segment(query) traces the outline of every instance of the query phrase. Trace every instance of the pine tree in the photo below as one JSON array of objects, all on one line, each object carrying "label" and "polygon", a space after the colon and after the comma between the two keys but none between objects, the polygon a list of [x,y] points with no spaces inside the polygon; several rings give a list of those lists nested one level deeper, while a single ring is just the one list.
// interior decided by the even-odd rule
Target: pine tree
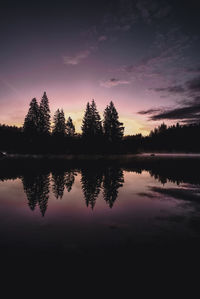
[{"label": "pine tree", "polygon": [[90,129],[91,131],[91,110],[89,102],[88,102],[86,106],[86,108],[84,116],[82,123],[82,128],[81,126],[83,136],[86,137],[90,136],[91,134]]},{"label": "pine tree", "polygon": [[54,119],[53,123],[54,121],[53,131],[53,135],[60,136],[65,136],[66,134],[66,129],[65,118],[63,109],[59,110],[58,108],[54,115]]},{"label": "pine tree", "polygon": [[93,135],[96,136],[100,136],[102,133],[102,128],[101,119],[98,111],[97,110],[96,104],[94,100],[92,100],[91,109],[92,121]]},{"label": "pine tree", "polygon": [[24,132],[29,134],[30,136],[32,135],[36,135],[39,131],[39,115],[40,117],[39,108],[36,98],[33,98],[30,103],[30,106],[27,114],[25,118],[23,128]]},{"label": "pine tree", "polygon": [[119,122],[119,118],[118,113],[112,101],[111,101],[109,105],[106,108],[104,112],[103,131],[105,136],[107,140],[111,142],[115,142],[120,140],[122,139],[124,130],[123,123]]},{"label": "pine tree", "polygon": [[66,124],[66,132],[67,136],[72,137],[75,135],[75,127],[71,118],[72,117],[69,117]]},{"label": "pine tree", "polygon": [[44,92],[44,93],[41,100],[39,109],[40,111],[40,117],[39,130],[41,134],[49,134],[50,132],[50,113],[49,102],[48,98],[46,94],[46,92]]},{"label": "pine tree", "polygon": [[91,138],[100,136],[102,132],[102,127],[99,113],[98,113],[95,101],[93,100],[92,99],[92,103],[90,106],[89,101],[87,104],[85,113],[82,124],[82,133],[84,137],[88,137]]}]

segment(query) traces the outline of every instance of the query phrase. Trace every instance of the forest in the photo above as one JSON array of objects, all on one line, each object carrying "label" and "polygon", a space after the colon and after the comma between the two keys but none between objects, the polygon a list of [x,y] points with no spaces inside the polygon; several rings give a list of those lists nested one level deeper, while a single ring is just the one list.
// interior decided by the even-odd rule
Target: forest
[{"label": "forest", "polygon": [[4,124],[0,124],[0,151],[9,153],[36,154],[104,154],[108,153],[119,154],[147,152],[200,152],[200,144],[199,140],[200,132],[200,123],[195,123],[182,125],[178,123],[168,127],[164,123],[156,128],[147,136],[140,134],[124,136],[124,126],[119,120],[119,115],[112,100],[106,107],[103,114],[103,119],[102,121],[94,99],[91,103],[87,103],[81,127],[82,133],[76,133],[75,126],[70,116],[66,120],[63,109],[57,109],[53,117],[53,122],[51,120],[49,100],[45,91],[39,104],[35,97],[30,102],[28,111],[22,127],[8,126]]}]

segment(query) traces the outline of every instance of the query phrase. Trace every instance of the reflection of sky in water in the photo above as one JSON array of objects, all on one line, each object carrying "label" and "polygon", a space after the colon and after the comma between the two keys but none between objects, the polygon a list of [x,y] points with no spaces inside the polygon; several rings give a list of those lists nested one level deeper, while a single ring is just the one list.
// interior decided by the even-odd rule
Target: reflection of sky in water
[{"label": "reflection of sky in water", "polygon": [[[108,202],[105,201],[105,185],[101,184],[101,188],[94,205],[93,210],[90,205],[86,207],[86,201],[83,190],[83,180],[81,174],[76,172],[74,183],[69,193],[65,187],[62,199],[55,196],[55,182],[52,175],[50,177],[50,189],[45,216],[42,217],[38,202],[33,212],[28,204],[28,202],[21,179],[9,180],[0,183],[0,199],[1,209],[0,213],[1,223],[0,234],[1,232],[1,246],[8,244],[5,246],[22,246],[22,244],[28,244],[33,247],[44,246],[44,248],[58,247],[62,250],[83,250],[91,247],[118,246],[127,242],[127,240],[137,244],[143,244],[160,241],[174,241],[183,237],[189,239],[198,237],[198,227],[199,203],[198,205],[199,191],[198,186],[186,184],[182,184],[178,186],[174,183],[168,182],[164,185],[150,176],[148,172],[144,171],[140,174],[133,172],[129,172],[123,171],[123,186],[118,187],[118,193],[111,209]],[[92,188],[89,184],[87,188]]]}]

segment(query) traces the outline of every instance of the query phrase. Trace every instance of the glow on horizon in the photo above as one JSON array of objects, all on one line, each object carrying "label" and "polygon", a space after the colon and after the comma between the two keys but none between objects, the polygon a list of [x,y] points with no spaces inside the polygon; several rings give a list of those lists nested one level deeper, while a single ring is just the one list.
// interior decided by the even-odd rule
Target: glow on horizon
[{"label": "glow on horizon", "polygon": [[[23,126],[24,119],[28,111],[31,99],[35,97],[39,103],[44,91],[46,91],[49,102],[51,113],[51,119],[53,122],[53,115],[57,109],[63,109],[64,111],[66,120],[70,116],[74,122],[77,133],[81,133],[81,129],[82,121],[87,102],[91,102],[93,98],[95,101],[102,120],[103,120],[103,112],[110,101],[113,101],[119,115],[119,119],[123,124],[125,128],[124,135],[133,135],[141,133],[143,135],[148,135],[152,128],[152,124],[148,123],[143,116],[137,114],[137,111],[143,108],[141,104],[144,100],[132,102],[132,96],[124,89],[120,90],[115,88],[109,89],[101,87],[88,80],[84,80],[80,82],[71,82],[65,86],[56,82],[52,85],[48,84],[48,87],[40,86],[28,86],[18,90],[18,93],[11,92],[5,96],[6,101],[2,99],[1,103],[0,118],[0,124],[13,125],[20,127]],[[134,97],[139,99],[139,95]],[[139,101],[141,105],[137,105]]]},{"label": "glow on horizon", "polygon": [[[87,100],[82,103],[80,108],[80,102],[76,103],[74,101],[74,106],[77,107],[73,109],[72,104],[68,105],[65,101],[53,102],[52,103],[50,99],[51,120],[53,126],[53,116],[56,110],[63,108],[65,115],[66,121],[70,115],[74,123],[76,129],[76,133],[81,133],[82,120],[84,116]],[[119,115],[119,121],[122,122],[125,128],[124,135],[132,135],[141,133],[143,135],[148,135],[152,127],[151,125],[147,126],[145,120],[141,117],[137,115],[136,116],[128,114],[129,113],[124,113],[124,109],[120,109],[122,104],[121,105],[117,104],[119,105],[115,105]],[[26,115],[29,107],[29,103],[26,99],[26,102],[21,101],[19,104],[8,110],[6,102],[2,107],[0,114],[0,123],[2,124],[20,127],[23,126],[23,122]],[[103,112],[107,104],[109,104],[109,101],[107,101],[106,105],[96,101],[98,111],[99,111],[102,121],[103,119]],[[67,106],[71,106],[68,109]]]},{"label": "glow on horizon", "polygon": [[[145,127],[143,122],[137,119],[132,119],[127,116],[127,118],[124,114],[121,118],[119,114],[119,121],[122,122],[125,128],[124,135],[133,135],[141,133],[143,136],[148,135],[150,131],[153,128],[149,127]],[[69,111],[65,109],[64,110],[65,116],[67,121],[69,115],[72,119],[76,129],[76,133],[81,133],[81,129],[82,121],[84,114],[84,110],[76,111]],[[14,116],[8,119],[4,118],[5,121],[0,124],[4,124],[12,126],[22,127],[23,125],[23,118],[19,120],[19,118]],[[103,118],[103,113],[100,113],[101,117],[102,120]],[[51,120],[53,119],[53,115],[51,113]],[[26,114],[25,112],[24,116],[24,118]]]}]

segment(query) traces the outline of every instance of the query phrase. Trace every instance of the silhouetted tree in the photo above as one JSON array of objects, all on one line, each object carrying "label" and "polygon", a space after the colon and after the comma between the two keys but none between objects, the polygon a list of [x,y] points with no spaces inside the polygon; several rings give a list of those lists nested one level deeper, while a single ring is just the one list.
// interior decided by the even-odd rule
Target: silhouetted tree
[{"label": "silhouetted tree", "polygon": [[59,173],[55,172],[53,173],[52,174],[52,189],[54,194],[57,199],[59,198],[62,199],[64,192],[64,190],[66,182],[66,174],[65,172]]},{"label": "silhouetted tree", "polygon": [[92,104],[90,105],[88,101],[86,108],[86,109],[82,123],[82,131],[83,137],[92,138],[100,136],[102,133],[102,127],[101,123],[100,116],[97,110],[96,104],[94,100],[92,100]]},{"label": "silhouetted tree", "polygon": [[59,110],[58,108],[54,115],[54,119],[53,122],[54,122],[52,134],[56,136],[60,136],[62,137],[66,135],[66,129],[65,118],[63,109]]},{"label": "silhouetted tree", "polygon": [[39,107],[36,98],[33,98],[30,103],[28,112],[25,118],[23,128],[24,132],[30,135],[30,136],[35,135],[39,132],[39,122],[40,116]]},{"label": "silhouetted tree", "polygon": [[106,168],[103,179],[103,197],[106,202],[107,204],[108,202],[109,207],[112,208],[114,203],[117,198],[118,194],[118,189],[123,186],[124,179],[123,176],[123,172],[121,169],[109,167],[107,168]]},{"label": "silhouetted tree", "polygon": [[91,107],[92,122],[93,136],[100,136],[102,133],[102,125],[100,116],[98,111],[97,110],[96,104],[94,100],[92,100],[92,103],[90,109]]},{"label": "silhouetted tree", "polygon": [[50,132],[50,113],[49,102],[48,98],[46,94],[46,92],[44,92],[44,93],[41,100],[39,110],[40,114],[39,121],[39,132],[42,134],[49,134]]},{"label": "silhouetted tree", "polygon": [[119,118],[118,113],[112,101],[111,101],[109,105],[106,108],[104,112],[103,130],[105,137],[108,141],[113,142],[119,141],[122,139],[124,130],[123,123],[119,122]]},{"label": "silhouetted tree", "polygon": [[71,118],[72,117],[69,117],[66,123],[66,132],[67,136],[72,137],[75,135],[75,127]]},{"label": "silhouetted tree", "polygon": [[102,181],[102,173],[100,173],[96,170],[90,170],[90,171],[83,169],[81,173],[82,174],[81,181],[83,193],[85,198],[87,208],[90,205],[92,209],[94,208],[96,201],[97,198],[99,194]]}]

